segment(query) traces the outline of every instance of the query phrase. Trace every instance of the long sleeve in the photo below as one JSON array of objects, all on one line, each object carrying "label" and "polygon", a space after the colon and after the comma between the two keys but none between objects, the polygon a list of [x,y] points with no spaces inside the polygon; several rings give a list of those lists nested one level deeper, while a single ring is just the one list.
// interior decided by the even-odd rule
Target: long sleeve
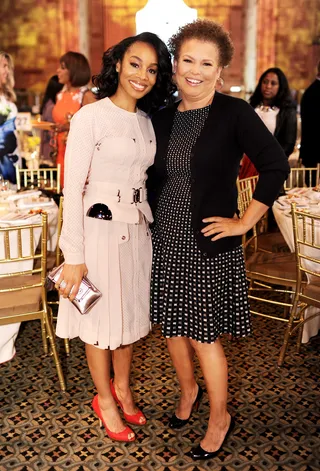
[{"label": "long sleeve", "polygon": [[90,104],[77,112],[72,119],[70,129],[68,136],[65,158],[64,201],[63,220],[63,225],[60,240],[60,247],[62,250],[67,264],[80,264],[84,262],[83,194],[91,163],[94,147],[93,122],[93,111]]},{"label": "long sleeve", "polygon": [[[276,127],[275,136],[285,153],[288,158],[292,154],[296,142],[297,132],[297,121],[296,108],[294,107],[288,108],[283,111],[283,119],[281,119],[281,124],[278,130]],[[279,115],[279,119],[281,118]]]},{"label": "long sleeve", "polygon": [[248,156],[255,166],[259,173],[259,180],[253,198],[269,206],[271,206],[276,198],[290,170],[286,156],[279,144],[265,126],[252,107],[242,100],[237,126],[238,140],[243,150]]}]

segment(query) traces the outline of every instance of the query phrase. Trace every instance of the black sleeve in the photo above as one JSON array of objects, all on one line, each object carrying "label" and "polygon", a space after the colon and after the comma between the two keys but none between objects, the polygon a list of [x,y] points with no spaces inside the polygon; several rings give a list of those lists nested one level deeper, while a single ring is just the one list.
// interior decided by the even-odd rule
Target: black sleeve
[{"label": "black sleeve", "polygon": [[292,107],[285,110],[284,118],[281,127],[278,132],[276,137],[279,143],[283,149],[288,158],[292,153],[296,142],[297,132],[297,122],[296,109]]},{"label": "black sleeve", "polygon": [[241,99],[240,103],[237,124],[238,141],[242,151],[248,156],[255,166],[259,173],[259,180],[254,193],[253,198],[270,207],[278,195],[280,190],[290,171],[290,169],[286,155],[277,141],[269,131],[251,106]]}]

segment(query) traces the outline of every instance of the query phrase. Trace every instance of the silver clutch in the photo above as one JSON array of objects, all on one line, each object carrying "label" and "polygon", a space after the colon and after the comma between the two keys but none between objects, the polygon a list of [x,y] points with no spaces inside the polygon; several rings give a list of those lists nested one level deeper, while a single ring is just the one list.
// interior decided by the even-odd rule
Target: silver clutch
[{"label": "silver clutch", "polygon": [[[101,298],[102,294],[90,281],[87,277],[83,277],[76,297],[72,302],[81,314],[86,314],[98,301]],[[64,263],[59,266],[53,269],[48,275],[48,279],[54,284],[56,284],[59,278],[63,268]]]}]

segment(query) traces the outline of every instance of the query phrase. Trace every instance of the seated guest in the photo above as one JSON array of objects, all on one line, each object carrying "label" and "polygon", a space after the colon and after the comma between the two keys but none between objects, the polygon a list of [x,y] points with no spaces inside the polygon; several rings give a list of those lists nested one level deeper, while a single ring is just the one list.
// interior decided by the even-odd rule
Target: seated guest
[{"label": "seated guest", "polygon": [[[296,106],[292,98],[287,79],[281,69],[274,67],[266,70],[261,76],[254,92],[249,101],[270,132],[275,136],[288,158],[294,149],[297,133],[297,125]],[[245,154],[243,159],[239,176],[240,179],[259,174],[252,163]]]},{"label": "seated guest", "polygon": [[12,57],[8,54],[6,52],[0,51],[0,173],[5,180],[8,180],[12,183],[16,183],[16,173],[15,166],[18,162],[17,145],[17,141],[15,131],[15,119],[17,115],[17,108],[15,104],[16,98],[14,90],[14,70]]},{"label": "seated guest", "polygon": [[[52,111],[56,102],[57,95],[63,87],[63,85],[59,83],[58,76],[54,75],[49,79],[44,96],[41,107],[40,112],[42,121],[54,122],[52,115]],[[52,150],[53,150],[50,144],[51,136],[50,131],[42,131],[41,136],[40,157],[40,161],[42,166],[50,166],[52,167],[56,165]]]}]

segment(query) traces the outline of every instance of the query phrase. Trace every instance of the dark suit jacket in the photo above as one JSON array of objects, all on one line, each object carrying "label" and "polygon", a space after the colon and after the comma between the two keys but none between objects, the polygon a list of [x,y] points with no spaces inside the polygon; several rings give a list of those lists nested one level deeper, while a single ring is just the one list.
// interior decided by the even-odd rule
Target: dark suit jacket
[{"label": "dark suit jacket", "polygon": [[277,116],[275,132],[274,135],[277,140],[281,146],[288,158],[293,151],[296,142],[297,132],[297,111],[295,106],[282,107]]},{"label": "dark suit jacket", "polygon": [[320,161],[319,145],[320,141],[320,80],[315,80],[306,90],[301,101],[301,138],[300,157],[303,163],[307,167],[315,167]]},{"label": "dark suit jacket", "polygon": [[[289,168],[286,156],[278,143],[265,126],[252,107],[243,100],[220,94],[216,92],[204,127],[191,153],[191,202],[192,224],[198,244],[204,256],[211,257],[234,248],[241,244],[241,236],[224,238],[214,242],[202,235],[201,230],[204,226],[202,218],[212,216],[233,217],[237,210],[237,191],[236,182],[239,171],[239,164],[244,152],[246,153],[259,171],[260,177],[254,196],[255,199],[269,206],[272,204],[289,172]],[[150,169],[147,183],[150,197],[150,202],[156,218],[157,201],[167,178],[166,159],[171,131],[177,104],[163,109],[154,116],[153,121],[157,142],[157,149],[154,166]]]}]

